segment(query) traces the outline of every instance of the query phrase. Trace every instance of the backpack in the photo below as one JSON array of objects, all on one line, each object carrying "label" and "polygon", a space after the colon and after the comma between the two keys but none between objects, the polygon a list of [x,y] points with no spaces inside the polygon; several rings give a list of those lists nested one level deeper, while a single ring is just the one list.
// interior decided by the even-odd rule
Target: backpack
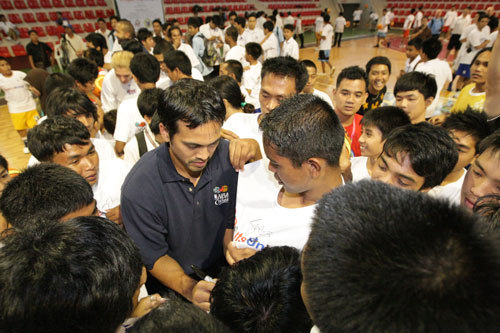
[{"label": "backpack", "polygon": [[208,66],[211,67],[215,66],[215,64],[221,60],[221,55],[219,51],[216,47],[216,42],[214,41],[209,41],[205,38],[202,39],[204,39],[205,49],[202,58],[203,63]]}]

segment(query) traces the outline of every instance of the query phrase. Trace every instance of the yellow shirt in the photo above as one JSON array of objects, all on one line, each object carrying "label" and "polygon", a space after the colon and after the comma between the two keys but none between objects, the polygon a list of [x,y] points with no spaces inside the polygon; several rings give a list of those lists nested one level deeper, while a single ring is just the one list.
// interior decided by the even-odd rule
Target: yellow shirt
[{"label": "yellow shirt", "polygon": [[462,112],[466,110],[468,106],[475,110],[483,112],[484,110],[485,92],[479,93],[472,91],[475,87],[475,83],[471,83],[463,88],[460,93],[454,105],[451,110],[451,112]]}]

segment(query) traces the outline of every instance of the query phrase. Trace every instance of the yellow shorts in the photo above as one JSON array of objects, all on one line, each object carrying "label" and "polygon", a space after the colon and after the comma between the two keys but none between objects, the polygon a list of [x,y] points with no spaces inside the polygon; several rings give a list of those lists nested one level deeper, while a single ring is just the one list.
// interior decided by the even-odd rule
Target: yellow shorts
[{"label": "yellow shorts", "polygon": [[15,129],[19,131],[20,130],[24,130],[32,128],[37,125],[37,121],[39,118],[39,114],[37,110],[35,110],[37,109],[29,111],[20,113],[11,113],[10,115]]}]

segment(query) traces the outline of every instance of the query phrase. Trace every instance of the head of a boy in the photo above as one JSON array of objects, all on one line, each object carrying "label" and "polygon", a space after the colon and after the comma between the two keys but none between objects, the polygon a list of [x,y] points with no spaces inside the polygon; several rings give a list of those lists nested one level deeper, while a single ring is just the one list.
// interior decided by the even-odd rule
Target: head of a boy
[{"label": "head of a boy", "polygon": [[286,24],[284,27],[283,31],[285,39],[286,40],[288,40],[293,37],[294,32],[294,28],[293,24]]},{"label": "head of a boy", "polygon": [[404,126],[397,128],[390,133],[384,144],[382,153],[379,157],[372,171],[372,179],[377,180],[402,188],[417,191],[427,191],[440,184],[453,169],[458,161],[458,152],[454,141],[443,128],[434,126],[424,122]]},{"label": "head of a boy", "polygon": [[431,105],[435,97],[437,90],[437,86],[435,78],[432,75],[416,71],[413,71],[402,75],[397,81],[394,88],[394,94],[396,98],[396,106],[402,109],[410,118],[413,124],[425,121],[425,114],[427,107]]},{"label": "head of a boy", "polygon": [[308,81],[302,92],[312,94],[314,90],[315,85],[317,78],[317,68],[313,61],[309,60],[302,60],[300,63],[306,68],[308,75]]},{"label": "head of a boy", "polygon": [[263,51],[261,46],[257,43],[250,42],[245,45],[245,60],[249,62],[251,62],[255,61],[262,55]]},{"label": "head of a boy", "polygon": [[275,109],[264,117],[260,124],[260,128],[263,132],[264,150],[269,160],[269,170],[274,173],[276,179],[288,193],[303,193],[323,182],[330,175],[332,170],[338,170],[341,151],[344,140],[344,131],[338,119],[329,105],[319,97],[308,94],[300,94],[284,101]]},{"label": "head of a boy", "polygon": [[352,66],[343,69],[337,77],[336,87],[334,95],[335,105],[335,112],[339,115],[350,117],[357,113],[365,102],[368,95],[367,91],[368,83],[367,77],[365,71],[361,68],[357,66]]},{"label": "head of a boy", "polygon": [[423,61],[428,61],[437,58],[442,49],[442,44],[440,43],[442,42],[437,39],[432,38],[428,39],[422,43],[422,48],[420,52],[421,57]]},{"label": "head of a boy", "polygon": [[421,48],[422,50],[422,40],[418,37],[411,39],[408,43],[406,49],[406,55],[412,62],[420,53]]},{"label": "head of a boy", "polygon": [[390,106],[385,106],[367,111],[361,120],[362,130],[359,140],[361,152],[361,155],[372,158],[376,158],[382,153],[384,143],[390,132],[396,128],[410,124],[410,120],[407,114],[399,108]]},{"label": "head of a boy", "polygon": [[1,74],[6,77],[8,77],[12,75],[12,72],[10,64],[5,57],[0,57],[0,74]]},{"label": "head of a boy", "polygon": [[86,94],[92,92],[95,88],[95,81],[98,76],[98,68],[96,64],[86,58],[77,58],[71,62],[67,69],[68,74],[74,78],[76,83],[77,89]]},{"label": "head of a boy", "polygon": [[39,37],[37,32],[35,30],[31,30],[27,33],[29,34],[29,39],[30,37],[31,42],[36,43],[38,43],[38,37]]},{"label": "head of a boy", "polygon": [[386,57],[382,56],[378,56],[369,60],[366,66],[366,72],[368,76],[368,91],[372,94],[377,94],[385,88],[390,76],[391,72],[391,64],[390,60]]}]

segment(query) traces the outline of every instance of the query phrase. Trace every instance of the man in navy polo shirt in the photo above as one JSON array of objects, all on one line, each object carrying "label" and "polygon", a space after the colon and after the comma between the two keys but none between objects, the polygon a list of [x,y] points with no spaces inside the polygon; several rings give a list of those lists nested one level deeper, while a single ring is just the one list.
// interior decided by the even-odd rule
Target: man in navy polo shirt
[{"label": "man in navy polo shirt", "polygon": [[190,266],[194,264],[210,274],[216,274],[221,265],[225,264],[224,252],[232,238],[235,215],[236,189],[238,176],[230,162],[229,143],[221,138],[221,127],[225,117],[225,108],[222,100],[217,92],[202,82],[190,79],[184,79],[175,83],[160,96],[158,114],[161,120],[160,131],[167,144],[145,154],[132,169],[123,185],[121,201],[123,222],[127,231],[140,249],[143,261],[152,276],[165,286],[177,292],[203,309],[209,310],[208,297],[213,284],[203,281],[198,282],[189,276],[193,272]]}]

